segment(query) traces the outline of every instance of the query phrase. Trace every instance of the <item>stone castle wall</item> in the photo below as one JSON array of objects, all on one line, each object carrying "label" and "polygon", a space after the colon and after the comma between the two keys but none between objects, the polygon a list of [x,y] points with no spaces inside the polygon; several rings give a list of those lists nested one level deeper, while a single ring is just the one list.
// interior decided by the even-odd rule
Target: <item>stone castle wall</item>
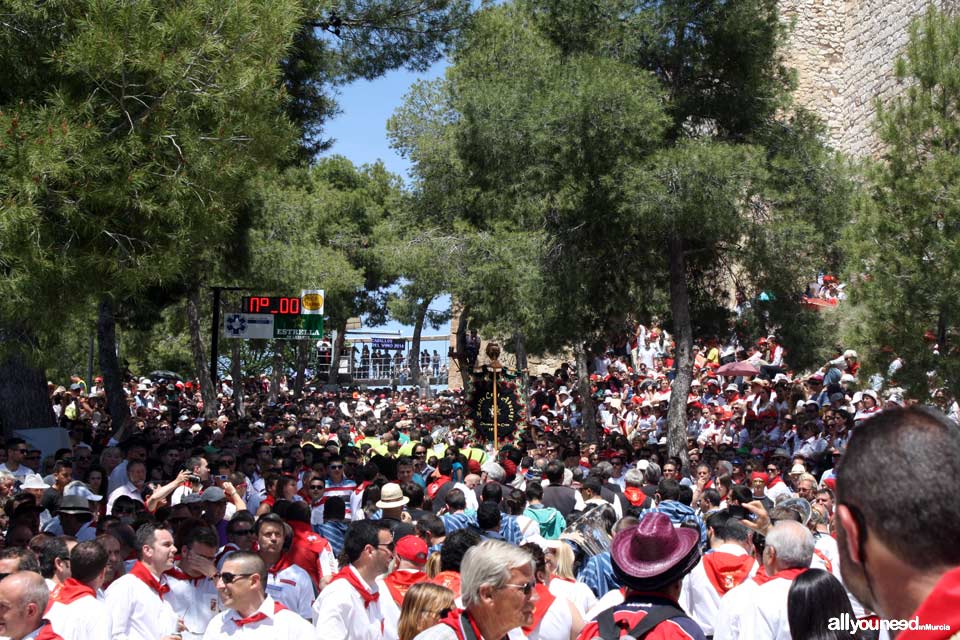
[{"label": "stone castle wall", "polygon": [[821,115],[827,125],[831,144],[844,153],[857,157],[874,155],[880,146],[873,132],[874,100],[886,102],[903,90],[893,75],[894,62],[907,44],[911,20],[922,15],[931,3],[953,12],[960,4],[960,0],[780,0],[781,17],[793,26],[785,58],[787,65],[796,70],[798,78],[797,102]]}]

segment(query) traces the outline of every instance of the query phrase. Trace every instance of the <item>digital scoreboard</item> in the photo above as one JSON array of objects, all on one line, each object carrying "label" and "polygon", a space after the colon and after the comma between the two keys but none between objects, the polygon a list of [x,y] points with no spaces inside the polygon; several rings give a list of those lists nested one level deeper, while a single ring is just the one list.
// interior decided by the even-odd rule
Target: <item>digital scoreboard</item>
[{"label": "digital scoreboard", "polygon": [[244,296],[241,302],[241,313],[258,314],[268,314],[286,316],[299,316],[302,312],[301,297],[267,296]]}]

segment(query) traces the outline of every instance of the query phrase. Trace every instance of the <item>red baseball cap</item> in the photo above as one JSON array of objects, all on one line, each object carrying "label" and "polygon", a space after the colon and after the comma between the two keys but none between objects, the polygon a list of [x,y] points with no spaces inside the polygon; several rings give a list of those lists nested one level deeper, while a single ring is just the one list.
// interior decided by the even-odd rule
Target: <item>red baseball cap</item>
[{"label": "red baseball cap", "polygon": [[426,542],[418,536],[412,535],[406,535],[399,540],[396,545],[396,555],[400,558],[419,565],[425,565],[428,557],[428,548]]}]

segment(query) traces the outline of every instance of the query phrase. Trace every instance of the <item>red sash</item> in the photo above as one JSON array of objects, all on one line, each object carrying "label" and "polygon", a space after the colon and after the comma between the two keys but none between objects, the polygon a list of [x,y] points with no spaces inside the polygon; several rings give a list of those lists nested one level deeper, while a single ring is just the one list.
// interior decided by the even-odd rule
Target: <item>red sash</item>
[{"label": "red sash", "polygon": [[396,604],[401,606],[406,593],[412,585],[425,580],[427,577],[425,573],[421,571],[412,572],[399,570],[386,575],[383,580]]},{"label": "red sash", "polygon": [[155,591],[162,600],[164,594],[170,591],[170,587],[165,584],[161,584],[158,580],[142,562],[137,561],[129,572],[139,579],[154,591]]},{"label": "red sash", "polygon": [[361,582],[351,567],[351,565],[347,565],[342,569],[332,578],[331,582],[341,579],[346,580],[359,594],[363,600],[365,609],[369,608],[370,604],[379,600],[380,592],[374,593],[370,592]]},{"label": "red sash", "polygon": [[831,561],[828,558],[822,551],[818,549],[814,549],[814,553],[817,557],[821,559],[825,566],[825,568],[828,572],[833,573]]},{"label": "red sash", "polygon": [[918,618],[921,624],[946,625],[950,629],[937,631],[929,630],[905,630],[898,636],[898,640],[941,640],[952,636],[960,626],[960,609],[956,606],[960,598],[960,568],[954,568],[943,575],[910,619]]},{"label": "red sash", "polygon": [[728,553],[716,551],[703,556],[703,566],[707,577],[716,591],[721,597],[736,586],[742,583],[747,579],[755,561],[751,556],[747,555],[740,556]]},{"label": "red sash", "polygon": [[[233,621],[238,627],[242,627],[248,624],[261,621],[268,617],[265,613],[258,611],[250,616],[239,618],[234,618]],[[274,604],[274,615],[287,608],[279,602],[275,601]]]},{"label": "red sash", "polygon": [[532,621],[531,625],[522,628],[523,632],[528,635],[538,627],[549,608],[556,599],[550,592],[547,586],[538,582],[535,586],[535,590],[539,599],[536,602]]},{"label": "red sash", "polygon": [[69,604],[85,596],[89,596],[96,597],[95,590],[73,578],[68,578],[61,586],[53,600],[65,605]]},{"label": "red sash", "polygon": [[447,588],[454,592],[455,597],[459,597],[461,593],[461,582],[460,573],[453,571],[441,571],[430,581],[434,583]]}]

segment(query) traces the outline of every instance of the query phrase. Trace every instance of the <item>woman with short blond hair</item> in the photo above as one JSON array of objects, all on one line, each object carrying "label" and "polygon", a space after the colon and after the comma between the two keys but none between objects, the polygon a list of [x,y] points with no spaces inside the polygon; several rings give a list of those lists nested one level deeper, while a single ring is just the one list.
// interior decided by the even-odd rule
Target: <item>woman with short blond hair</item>
[{"label": "woman with short blond hair", "polygon": [[404,596],[398,626],[398,640],[411,640],[425,629],[435,625],[455,607],[454,596],[453,592],[445,587],[428,582],[420,582],[411,586]]}]

